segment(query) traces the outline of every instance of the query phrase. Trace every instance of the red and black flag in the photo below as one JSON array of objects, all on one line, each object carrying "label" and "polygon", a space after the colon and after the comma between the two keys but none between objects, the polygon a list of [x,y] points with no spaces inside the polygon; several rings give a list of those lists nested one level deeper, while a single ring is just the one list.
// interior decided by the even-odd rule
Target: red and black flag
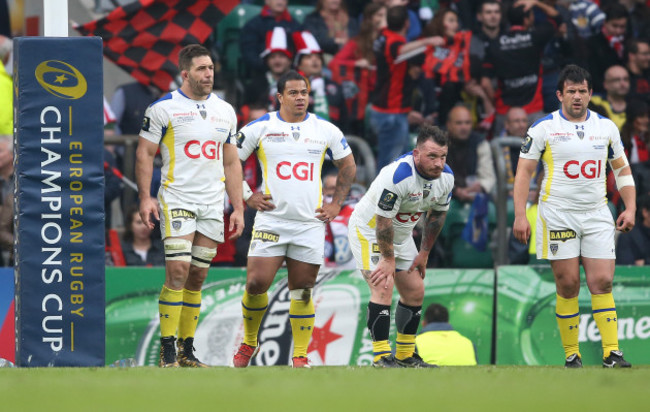
[{"label": "red and black flag", "polygon": [[190,44],[202,44],[216,27],[218,22],[238,4],[240,0],[137,0],[132,3],[115,9],[104,18],[75,27],[84,36],[98,36],[103,39],[104,55],[129,73],[142,84],[156,86],[162,91],[168,91],[172,82],[178,73],[178,53],[183,46]]}]

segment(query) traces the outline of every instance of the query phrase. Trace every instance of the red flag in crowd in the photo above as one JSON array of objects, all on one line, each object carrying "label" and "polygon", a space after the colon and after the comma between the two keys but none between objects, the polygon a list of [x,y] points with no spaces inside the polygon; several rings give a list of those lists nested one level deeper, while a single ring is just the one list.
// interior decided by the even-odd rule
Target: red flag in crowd
[{"label": "red flag in crowd", "polygon": [[146,85],[154,85],[163,91],[168,91],[173,80],[178,73],[178,52],[185,45],[204,42],[216,27],[218,22],[238,4],[240,0],[139,0],[115,9],[104,18],[75,27],[82,35],[102,37],[105,56],[131,74],[136,80]]}]

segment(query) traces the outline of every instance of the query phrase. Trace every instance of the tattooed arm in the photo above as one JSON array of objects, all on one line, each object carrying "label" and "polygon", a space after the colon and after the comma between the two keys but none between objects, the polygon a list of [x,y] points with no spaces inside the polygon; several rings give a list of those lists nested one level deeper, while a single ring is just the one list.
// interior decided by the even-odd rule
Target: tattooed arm
[{"label": "tattooed arm", "polygon": [[381,258],[375,270],[371,273],[369,278],[371,283],[375,286],[384,280],[384,287],[387,288],[389,284],[392,284],[392,280],[395,273],[395,261],[393,241],[394,233],[392,219],[375,215],[376,223],[376,233],[377,243],[381,254]]},{"label": "tattooed arm", "polygon": [[447,212],[445,211],[439,211],[431,210],[427,213],[424,231],[422,238],[420,251],[414,260],[408,272],[410,272],[417,269],[423,279],[424,278],[429,254],[440,233],[445,221]]}]

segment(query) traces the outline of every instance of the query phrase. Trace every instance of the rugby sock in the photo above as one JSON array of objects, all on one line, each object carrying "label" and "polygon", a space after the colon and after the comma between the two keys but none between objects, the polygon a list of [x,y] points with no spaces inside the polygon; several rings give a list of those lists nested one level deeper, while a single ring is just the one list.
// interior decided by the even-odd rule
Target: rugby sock
[{"label": "rugby sock", "polygon": [[315,311],[312,298],[310,297],[308,301],[291,299],[289,314],[290,322],[292,329],[292,333],[294,344],[293,357],[306,357],[309,343],[313,332],[315,320]]},{"label": "rugby sock", "polygon": [[566,358],[573,354],[580,356],[578,340],[579,338],[579,308],[578,297],[566,299],[557,294],[556,295],[556,318],[558,325],[561,339],[565,353]]},{"label": "rugby sock", "polygon": [[592,315],[601,334],[603,351],[603,358],[609,357],[611,350],[619,350],[618,341],[617,317],[614,299],[612,293],[591,295],[592,307]]},{"label": "rugby sock", "polygon": [[388,340],[390,328],[390,305],[385,305],[377,304],[369,301],[367,313],[367,326],[371,335],[373,348],[374,362],[378,361],[381,357],[386,356],[391,354],[391,349]]},{"label": "rugby sock", "polygon": [[242,300],[242,312],[244,320],[244,343],[250,346],[257,346],[258,342],[257,338],[262,319],[268,307],[268,294],[266,293],[254,295],[250,294],[245,290]]},{"label": "rugby sock", "polygon": [[184,339],[190,337],[194,337],[199,318],[201,303],[201,291],[194,291],[183,289],[183,299],[179,325],[179,338]]},{"label": "rugby sock", "polygon": [[161,337],[175,336],[178,328],[182,305],[183,295],[183,290],[172,290],[163,285],[159,298],[159,307],[160,327]]},{"label": "rugby sock", "polygon": [[399,301],[396,309],[395,320],[397,329],[396,348],[396,352],[395,356],[398,360],[402,360],[412,356],[415,349],[415,337],[421,317],[421,306],[408,306]]}]

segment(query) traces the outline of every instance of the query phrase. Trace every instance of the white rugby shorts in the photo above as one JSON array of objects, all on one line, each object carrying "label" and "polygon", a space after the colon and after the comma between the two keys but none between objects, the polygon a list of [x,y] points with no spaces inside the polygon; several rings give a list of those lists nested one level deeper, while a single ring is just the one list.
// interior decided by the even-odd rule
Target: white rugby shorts
[{"label": "white rugby shorts", "polygon": [[170,237],[178,237],[188,235],[198,231],[205,236],[219,243],[224,243],[224,233],[223,208],[215,205],[199,204],[195,204],[184,202],[179,199],[175,196],[169,193],[163,194],[159,193],[158,197],[159,205],[161,235],[163,239]]},{"label": "white rugby shorts", "polygon": [[581,256],[590,258],[607,259],[615,259],[615,224],[611,212],[606,205],[600,208],[586,211],[560,211],[541,203],[538,208],[536,239],[536,246],[537,258],[553,260],[566,259]]},{"label": "white rugby shorts", "polygon": [[[376,231],[365,224],[359,222],[354,217],[349,220],[349,229],[348,236],[351,249],[359,270],[364,270],[373,271],[376,267],[380,259],[381,255],[376,239]],[[404,242],[400,244],[394,244],[394,251],[396,266],[396,272],[408,270],[418,253],[413,236],[408,236]]]},{"label": "white rugby shorts", "polygon": [[305,222],[285,220],[281,220],[274,218],[267,218],[258,214],[255,220],[248,256],[265,257],[285,256],[295,260],[311,264],[322,265],[324,261],[325,224],[316,222]]}]

